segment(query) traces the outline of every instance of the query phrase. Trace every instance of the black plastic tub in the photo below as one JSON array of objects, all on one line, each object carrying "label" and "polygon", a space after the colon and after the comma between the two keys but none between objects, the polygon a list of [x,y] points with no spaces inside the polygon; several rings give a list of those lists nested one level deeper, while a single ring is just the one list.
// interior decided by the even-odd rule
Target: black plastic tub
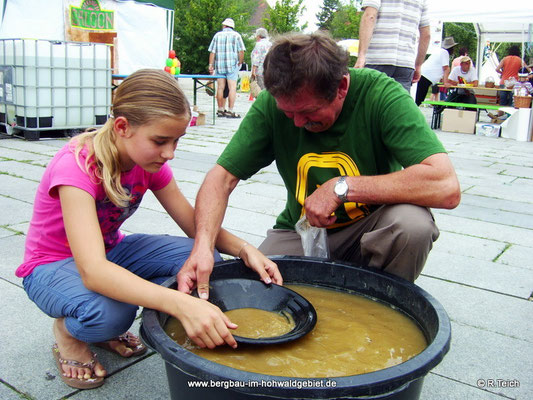
[{"label": "black plastic tub", "polygon": [[[277,263],[286,284],[307,284],[365,295],[381,300],[403,311],[417,321],[428,342],[428,347],[418,355],[399,365],[366,374],[332,378],[291,378],[259,374],[240,370],[218,364],[194,354],[175,343],[162,329],[170,316],[147,308],[143,311],[141,337],[146,344],[160,354],[165,362],[171,398],[175,400],[188,399],[238,400],[243,399],[378,399],[415,400],[419,398],[425,375],[441,361],[449,349],[451,336],[450,321],[443,307],[429,294],[417,286],[400,278],[372,269],[318,259],[299,257],[271,257]],[[216,264],[210,280],[241,277],[257,279],[256,274],[245,266],[239,259]],[[163,284],[168,287],[177,287],[174,278]]]}]

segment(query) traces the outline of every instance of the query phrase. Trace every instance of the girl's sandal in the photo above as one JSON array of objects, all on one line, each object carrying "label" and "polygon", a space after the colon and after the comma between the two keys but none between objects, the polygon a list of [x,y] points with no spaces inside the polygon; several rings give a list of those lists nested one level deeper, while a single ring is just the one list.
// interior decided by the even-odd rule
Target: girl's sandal
[{"label": "girl's sandal", "polygon": [[[90,362],[84,363],[74,360],[63,359],[60,354],[57,344],[54,344],[52,348],[54,358],[60,373],[61,378],[66,385],[78,389],[90,389],[102,386],[104,383],[104,377],[96,377],[94,370],[96,363],[97,357],[96,353],[92,353],[92,357]],[[91,370],[91,378],[87,379],[79,379],[65,376],[63,369],[63,365],[67,365],[78,368],[86,368]]]},{"label": "girl's sandal", "polygon": [[[95,346],[102,348],[115,353],[123,357],[127,358],[132,356],[136,356],[144,354],[147,350],[146,346],[141,342],[137,336],[136,336],[129,331],[117,337],[104,342],[94,343]],[[121,353],[116,347],[111,346],[111,341],[117,341],[123,344],[128,348],[132,350],[131,354],[126,356]]]},{"label": "girl's sandal", "polygon": [[234,112],[226,112],[226,117],[229,118],[240,118],[242,117],[238,114]]},{"label": "girl's sandal", "polygon": [[217,117],[225,117],[227,116],[227,112],[226,110],[222,111],[218,110],[220,111],[217,111]]}]

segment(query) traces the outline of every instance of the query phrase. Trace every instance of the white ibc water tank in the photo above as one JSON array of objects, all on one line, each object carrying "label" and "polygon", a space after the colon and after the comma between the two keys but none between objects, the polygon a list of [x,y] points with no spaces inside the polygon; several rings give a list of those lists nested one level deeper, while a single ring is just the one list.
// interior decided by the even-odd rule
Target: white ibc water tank
[{"label": "white ibc water tank", "polygon": [[111,106],[111,59],[109,46],[105,44],[24,39],[1,39],[0,44],[0,68],[10,68],[13,91],[13,103],[17,125],[21,128],[39,128],[58,129],[81,128],[103,124]]}]

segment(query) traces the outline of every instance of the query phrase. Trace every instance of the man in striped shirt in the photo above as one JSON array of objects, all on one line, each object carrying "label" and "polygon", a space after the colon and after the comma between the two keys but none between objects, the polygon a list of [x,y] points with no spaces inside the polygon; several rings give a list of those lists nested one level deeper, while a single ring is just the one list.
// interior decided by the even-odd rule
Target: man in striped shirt
[{"label": "man in striped shirt", "polygon": [[430,39],[430,25],[427,13],[426,0],[363,0],[362,5],[364,12],[360,25],[359,40],[359,53],[355,68],[367,67],[381,71],[398,81],[406,90],[410,91],[411,84],[420,80],[420,69],[426,54]]},{"label": "man in striped shirt", "polygon": [[[218,107],[217,117],[237,118],[241,117],[233,111],[236,98],[236,88],[238,77],[238,72],[243,62],[245,47],[241,35],[234,30],[235,26],[233,19],[227,18],[222,22],[223,29],[215,34],[208,49],[210,53],[209,58],[209,74],[225,75],[225,78],[217,78],[217,91],[216,95]],[[229,91],[228,98],[228,109],[226,110],[225,105],[224,90],[227,83]]]}]

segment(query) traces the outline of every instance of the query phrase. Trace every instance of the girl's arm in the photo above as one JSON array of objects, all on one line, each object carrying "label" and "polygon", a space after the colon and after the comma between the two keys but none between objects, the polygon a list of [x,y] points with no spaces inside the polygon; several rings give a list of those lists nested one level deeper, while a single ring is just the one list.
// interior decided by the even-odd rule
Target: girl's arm
[{"label": "girl's arm", "polygon": [[225,343],[233,347],[237,345],[228,328],[236,328],[219,308],[209,303],[168,288],[157,285],[141,278],[118,265],[107,260],[104,244],[98,220],[94,198],[84,190],[70,186],[59,186],[59,192],[64,224],[69,244],[78,270],[84,284],[88,289],[122,302],[155,309],[166,313],[179,319],[190,338],[199,346],[213,348],[218,345]]},{"label": "girl's arm", "polygon": [[[221,252],[242,258],[246,265],[258,273],[262,280],[267,283],[273,282],[281,285],[283,280],[276,264],[269,259],[253,246],[227,231],[221,228],[216,241],[216,248]],[[195,237],[194,210],[188,201],[179,189],[175,181],[171,179],[171,182],[164,188],[154,192],[156,197],[172,218],[182,229],[189,237]],[[185,291],[189,292],[195,287],[197,283],[207,284],[212,268],[208,270],[196,270],[199,263],[186,261],[179,274],[179,284],[183,280],[187,282]],[[213,265],[213,254],[205,255],[210,258],[211,263],[201,263],[204,265]]]}]

